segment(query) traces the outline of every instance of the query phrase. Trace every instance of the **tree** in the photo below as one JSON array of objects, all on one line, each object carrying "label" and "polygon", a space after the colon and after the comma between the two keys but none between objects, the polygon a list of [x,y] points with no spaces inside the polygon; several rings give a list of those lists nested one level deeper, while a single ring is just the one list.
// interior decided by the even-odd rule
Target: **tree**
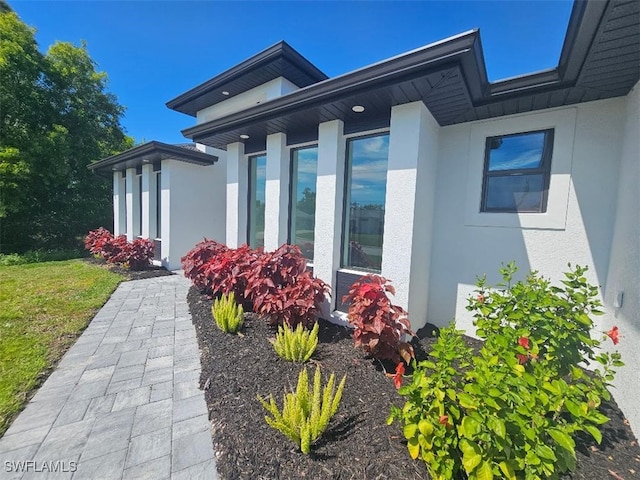
[{"label": "tree", "polygon": [[86,167],[91,162],[129,148],[134,143],[125,134],[120,122],[124,109],[108,91],[106,73],[96,71],[96,64],[90,57],[85,44],[77,46],[64,42],[55,42],[43,56],[38,50],[33,30],[25,25],[15,13],[0,2],[0,148],[0,251],[19,251],[38,248],[66,248],[76,246],[78,237],[97,226],[110,224],[112,216],[110,182],[94,175]]}]

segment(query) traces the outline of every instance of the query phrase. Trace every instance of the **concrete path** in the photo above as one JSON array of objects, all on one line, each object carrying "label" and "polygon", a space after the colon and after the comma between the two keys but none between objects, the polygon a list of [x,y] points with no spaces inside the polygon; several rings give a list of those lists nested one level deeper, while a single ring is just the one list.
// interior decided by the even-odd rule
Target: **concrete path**
[{"label": "concrete path", "polygon": [[198,387],[200,371],[199,351],[186,300],[189,282],[180,275],[170,276],[122,283],[27,406],[0,440],[0,479],[62,478],[83,479],[217,479],[209,422],[203,393]]}]

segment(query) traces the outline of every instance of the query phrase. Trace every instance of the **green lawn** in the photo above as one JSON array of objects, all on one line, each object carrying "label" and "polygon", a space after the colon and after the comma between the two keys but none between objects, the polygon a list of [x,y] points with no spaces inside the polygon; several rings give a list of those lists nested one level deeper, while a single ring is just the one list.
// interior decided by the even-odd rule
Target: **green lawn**
[{"label": "green lawn", "polygon": [[0,436],[4,434],[14,416],[20,411],[30,394],[44,379],[51,369],[85,328],[98,309],[104,304],[123,277],[107,270],[78,260],[63,261],[10,266],[0,266]]}]

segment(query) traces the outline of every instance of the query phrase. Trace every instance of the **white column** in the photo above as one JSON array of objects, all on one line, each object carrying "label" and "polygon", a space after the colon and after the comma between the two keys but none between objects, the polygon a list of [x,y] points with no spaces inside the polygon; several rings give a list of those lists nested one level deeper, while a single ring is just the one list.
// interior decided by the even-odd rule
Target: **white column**
[{"label": "white column", "polygon": [[389,148],[382,264],[382,276],[393,281],[396,291],[394,302],[408,310],[414,332],[426,323],[429,283],[434,206],[435,177],[437,164],[439,125],[421,101],[392,107]]},{"label": "white column", "polygon": [[236,248],[247,241],[248,187],[248,160],[244,153],[244,143],[237,142],[227,146],[227,200],[226,223],[227,227],[226,234],[226,245],[231,248]]},{"label": "white column", "polygon": [[161,232],[159,232],[161,240],[161,259],[164,267],[169,267],[171,242],[171,193],[170,189],[171,185],[173,160],[166,159],[161,161],[161,184],[159,187],[161,190]]},{"label": "white column", "polygon": [[[340,119],[319,124],[316,196],[316,212],[314,238],[314,275],[335,288],[335,273],[340,266],[345,166],[345,141],[343,135],[343,123]],[[321,315],[327,319],[330,312],[330,306],[328,301]]]},{"label": "white column", "polygon": [[286,242],[288,234],[289,178],[289,158],[286,146],[286,135],[282,133],[267,135],[266,145],[267,151],[266,158],[265,217],[264,251],[273,251]]},{"label": "white column", "polygon": [[114,214],[113,234],[116,236],[125,233],[126,227],[125,209],[126,201],[125,182],[121,171],[113,171],[113,210]]},{"label": "white column", "polygon": [[142,191],[141,195],[142,207],[142,229],[141,236],[145,238],[154,238],[156,235],[156,211],[157,207],[156,190],[157,177],[153,170],[153,164],[144,164],[142,167]]}]

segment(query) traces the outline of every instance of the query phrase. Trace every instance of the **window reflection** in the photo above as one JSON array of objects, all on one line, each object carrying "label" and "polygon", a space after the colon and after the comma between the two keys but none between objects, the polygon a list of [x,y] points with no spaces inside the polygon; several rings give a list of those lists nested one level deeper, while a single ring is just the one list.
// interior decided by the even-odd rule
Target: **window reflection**
[{"label": "window reflection", "polygon": [[313,261],[316,200],[317,154],[317,147],[310,147],[294,150],[292,154],[291,207],[290,218],[290,243],[295,244],[301,249],[302,253],[308,260]]},{"label": "window reflection", "polygon": [[353,139],[348,142],[347,155],[347,178],[345,219],[344,223],[345,239],[343,246],[343,266],[379,271],[381,267],[384,226],[385,201],[389,138],[388,134]]},{"label": "window reflection", "polygon": [[248,218],[249,231],[248,240],[249,245],[253,248],[264,247],[265,209],[266,168],[266,155],[262,155],[249,158],[249,184],[250,192]]}]

